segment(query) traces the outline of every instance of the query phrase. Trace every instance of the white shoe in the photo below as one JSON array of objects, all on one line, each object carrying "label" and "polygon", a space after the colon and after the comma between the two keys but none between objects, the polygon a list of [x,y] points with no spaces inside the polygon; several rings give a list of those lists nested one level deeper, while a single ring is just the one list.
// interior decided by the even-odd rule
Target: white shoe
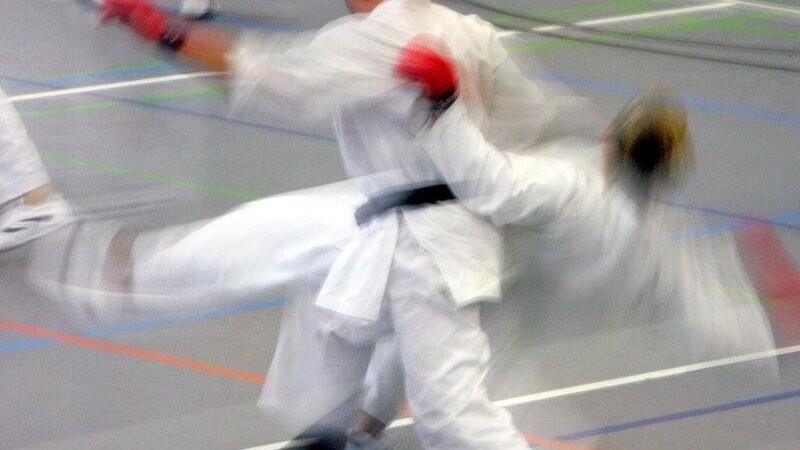
[{"label": "white shoe", "polygon": [[73,221],[72,211],[68,204],[59,193],[53,193],[43,202],[36,205],[26,205],[21,198],[13,201],[0,215],[0,252],[12,249],[52,232]]},{"label": "white shoe", "polygon": [[203,20],[212,18],[220,8],[217,0],[183,0],[179,13],[180,16],[188,19],[199,20]]}]

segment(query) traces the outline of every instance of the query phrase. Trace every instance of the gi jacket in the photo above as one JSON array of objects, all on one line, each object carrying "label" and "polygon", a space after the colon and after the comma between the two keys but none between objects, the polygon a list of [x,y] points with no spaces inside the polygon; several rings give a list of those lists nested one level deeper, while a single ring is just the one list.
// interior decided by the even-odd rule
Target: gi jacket
[{"label": "gi jacket", "polygon": [[[393,68],[400,50],[409,40],[424,33],[443,41],[459,65],[461,98],[473,123],[508,146],[519,140],[537,140],[564,108],[523,77],[507,53],[495,28],[477,17],[460,14],[426,0],[387,0],[368,15],[354,15],[334,22],[312,35],[301,37],[243,36],[232,56],[237,104],[257,102],[261,111],[276,117],[296,116],[304,124],[333,118],[336,137],[347,173],[354,178],[365,195],[443,182],[438,170],[408,132],[403,118],[419,106],[419,88],[394,77]],[[362,226],[356,238],[346,243],[322,287],[318,305],[370,321],[378,316],[395,248],[398,227],[402,218],[424,250],[431,255],[459,306],[480,300],[497,300],[501,294],[502,240],[499,230],[489,221],[477,217],[455,202],[446,204],[388,213]],[[522,97],[525,111],[534,111],[523,127],[516,116]]]},{"label": "gi jacket", "polygon": [[506,264],[525,276],[514,289],[534,302],[547,302],[547,319],[536,325],[550,329],[550,337],[592,332],[605,333],[644,324],[657,325],[672,344],[663,348],[677,351],[684,363],[711,357],[724,357],[751,351],[771,350],[774,346],[770,324],[742,265],[732,236],[723,234],[699,238],[693,236],[701,222],[676,209],[640,196],[618,179],[609,183],[602,171],[598,144],[581,139],[565,138],[530,149],[528,154],[501,152],[492,146],[469,120],[463,105],[457,102],[429,128],[423,129],[416,142],[424,147],[464,207],[506,229],[510,244]]}]

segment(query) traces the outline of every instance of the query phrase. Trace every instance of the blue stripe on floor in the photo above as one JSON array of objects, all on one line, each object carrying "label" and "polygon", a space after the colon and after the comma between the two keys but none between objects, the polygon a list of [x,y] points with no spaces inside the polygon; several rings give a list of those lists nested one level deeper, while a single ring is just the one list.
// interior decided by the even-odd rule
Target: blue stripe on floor
[{"label": "blue stripe on floor", "polygon": [[799,398],[800,396],[800,390],[794,390],[755,398],[736,401],[708,407],[647,418],[574,433],[566,434],[555,437],[556,440],[569,441],[579,440],[657,424],[697,417],[728,411],[775,402]]},{"label": "blue stripe on floor", "polygon": [[[768,123],[796,126],[800,126],[800,115],[796,114],[762,109],[747,105],[730,104],[722,103],[700,97],[690,96],[681,96],[681,100],[688,109],[708,113],[712,113],[744,119]],[[643,87],[630,84],[615,83],[554,73],[538,74],[529,75],[529,78],[534,78],[544,81],[556,81],[569,87],[581,91],[615,95],[629,98],[641,92]]]},{"label": "blue stripe on floor", "polygon": [[[153,320],[132,323],[110,328],[94,330],[79,334],[84,337],[93,338],[109,337],[113,335],[132,332],[152,330],[172,326],[182,325],[191,323],[262,310],[280,308],[288,302],[282,299],[264,301],[193,313],[181,314]],[[22,341],[0,344],[0,354],[6,354],[49,347],[57,345],[56,341],[45,339],[31,339]]]}]

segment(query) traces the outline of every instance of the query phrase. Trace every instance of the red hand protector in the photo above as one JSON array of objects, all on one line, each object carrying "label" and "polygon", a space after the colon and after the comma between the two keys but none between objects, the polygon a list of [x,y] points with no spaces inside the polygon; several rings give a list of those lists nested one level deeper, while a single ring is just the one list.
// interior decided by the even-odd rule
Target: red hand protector
[{"label": "red hand protector", "polygon": [[130,26],[138,34],[144,38],[155,41],[159,40],[167,29],[171,19],[169,14],[155,6],[147,0],[104,0],[101,6],[101,24],[116,19]]},{"label": "red hand protector", "polygon": [[454,95],[458,87],[458,77],[455,64],[446,56],[434,49],[422,39],[414,39],[402,49],[395,67],[395,74],[401,78],[420,84],[425,95],[431,100],[439,101]]}]

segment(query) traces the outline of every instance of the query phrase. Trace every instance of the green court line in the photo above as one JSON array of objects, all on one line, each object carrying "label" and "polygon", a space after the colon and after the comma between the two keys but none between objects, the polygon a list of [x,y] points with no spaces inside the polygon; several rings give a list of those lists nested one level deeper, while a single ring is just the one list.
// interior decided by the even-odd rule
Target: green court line
[{"label": "green court line", "polygon": [[72,157],[49,154],[42,154],[42,159],[47,162],[72,167],[79,168],[102,174],[121,176],[140,181],[158,183],[175,188],[200,192],[241,201],[250,201],[264,196],[247,191],[205,184],[170,175],[164,175],[138,171],[112,164],[84,160]]},{"label": "green court line", "polygon": [[153,94],[142,96],[138,100],[145,103],[161,103],[173,100],[179,100],[192,98],[214,96],[226,94],[229,90],[228,87],[222,86],[215,86],[213,87],[208,87],[191,90],[160,94]]},{"label": "green court line", "polygon": [[42,82],[64,78],[103,75],[118,72],[151,68],[171,66],[171,64],[163,61],[154,60],[145,62],[124,64],[114,66],[104,69],[61,74],[37,79]]},{"label": "green court line", "polygon": [[[105,110],[126,105],[126,103],[118,101],[105,101],[66,107],[50,108],[26,111],[22,111],[19,113],[21,117],[26,118],[50,117],[64,115],[68,115],[81,112]],[[228,87],[206,87],[195,89],[170,93],[144,95],[136,100],[148,104],[166,103],[170,101],[213,96],[226,94],[228,91]]]},{"label": "green court line", "polygon": [[740,26],[725,26],[721,27],[726,30],[744,34],[749,34],[791,42],[793,43],[800,42],[800,32],[787,29],[780,29],[769,25],[765,25],[754,23],[750,23]]},{"label": "green court line", "polygon": [[[555,8],[528,14],[524,14],[521,16],[531,19],[539,19],[562,20],[566,18],[584,17],[588,15],[622,13],[631,13],[644,12],[657,1],[651,0],[618,0],[616,1]],[[507,25],[518,26],[526,22],[522,18],[509,15],[498,14],[490,17],[488,20],[493,23],[500,26]]]},{"label": "green court line", "polygon": [[121,102],[113,101],[106,102],[98,102],[66,107],[35,110],[29,111],[19,112],[19,115],[23,118],[33,118],[66,115],[80,112],[91,111],[104,110],[119,106]]},{"label": "green court line", "polygon": [[[728,30],[747,28],[752,19],[760,19],[764,13],[749,13],[732,17],[712,18],[687,18],[672,24],[643,28],[635,32],[652,36],[661,36],[681,32],[720,28]],[[554,40],[516,45],[510,49],[514,52],[526,53],[533,52],[540,52],[579,46],[590,44],[588,43],[555,38]],[[619,41],[627,38],[613,32],[599,33],[587,39],[597,43]]]},{"label": "green court line", "polygon": [[[800,32],[776,29],[757,22],[783,17],[779,14],[771,12],[752,12],[729,17],[701,18],[693,17],[685,18],[675,23],[640,29],[636,32],[646,35],[657,37],[682,32],[705,30],[717,28],[727,31],[759,35],[788,40],[795,42],[800,41]],[[84,112],[105,110],[125,105],[114,100],[73,106],[26,111],[19,114],[24,118],[50,117]],[[140,102],[154,104],[186,99],[222,95],[228,92],[228,87],[206,87],[197,89],[167,93],[146,95],[138,98]],[[514,53],[539,53],[587,45],[591,43],[556,38],[544,41],[515,45],[508,50]],[[592,8],[632,8],[653,3],[655,0],[621,0],[616,2],[588,5],[582,7],[566,8],[574,10]],[[119,70],[167,65],[163,62],[153,61],[145,63],[122,65],[100,71],[85,72],[81,74],[109,73]],[[626,38],[609,31],[597,34],[589,40],[599,43],[619,41]]]}]

